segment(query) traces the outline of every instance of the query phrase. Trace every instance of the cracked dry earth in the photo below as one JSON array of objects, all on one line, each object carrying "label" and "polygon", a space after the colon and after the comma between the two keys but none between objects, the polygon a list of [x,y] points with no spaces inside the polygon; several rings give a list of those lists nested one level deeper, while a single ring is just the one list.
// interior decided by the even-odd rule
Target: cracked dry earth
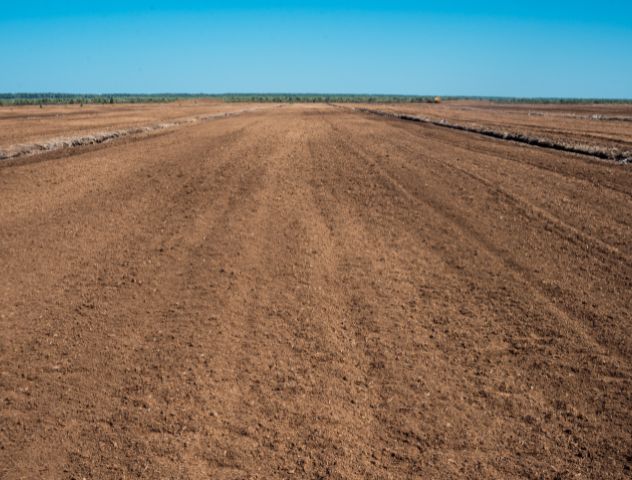
[{"label": "cracked dry earth", "polygon": [[294,105],[267,109],[140,138],[128,138],[105,145],[68,149],[0,164],[0,479],[216,479],[625,478],[632,474],[632,167],[449,130],[320,106]]}]

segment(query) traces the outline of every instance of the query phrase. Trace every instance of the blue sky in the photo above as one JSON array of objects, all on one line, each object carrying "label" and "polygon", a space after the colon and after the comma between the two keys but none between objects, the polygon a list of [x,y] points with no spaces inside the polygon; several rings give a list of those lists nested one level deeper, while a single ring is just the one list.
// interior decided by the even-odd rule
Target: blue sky
[{"label": "blue sky", "polygon": [[165,1],[50,2],[25,0],[18,2],[0,1],[0,58],[2,62],[0,92],[32,92],[45,91],[91,93],[122,92],[203,92],[207,93],[244,92],[392,93],[403,94],[632,98],[632,2],[542,1],[519,2],[483,1],[378,1],[350,2],[316,1],[231,2]]}]

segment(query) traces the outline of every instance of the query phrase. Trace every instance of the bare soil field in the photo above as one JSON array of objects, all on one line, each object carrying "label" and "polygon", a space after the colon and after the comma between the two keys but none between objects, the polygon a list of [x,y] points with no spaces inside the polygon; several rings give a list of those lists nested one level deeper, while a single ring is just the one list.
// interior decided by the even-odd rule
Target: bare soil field
[{"label": "bare soil field", "polygon": [[242,103],[228,104],[224,102],[207,100],[192,100],[166,103],[145,104],[67,105],[25,106],[10,106],[0,107],[0,160],[4,157],[40,150],[43,145],[62,143],[60,141],[71,141],[84,137],[107,134],[112,132],[127,133],[127,131],[188,122],[215,114],[239,111],[245,109],[253,108],[254,104]]},{"label": "bare soil field", "polygon": [[625,152],[624,158],[632,162],[632,104],[508,104],[479,101],[451,101],[440,104],[365,104],[356,107],[385,112],[415,116],[452,125],[491,130],[495,132],[522,135],[532,138],[547,140],[561,145],[578,146],[605,152]]},{"label": "bare soil field", "polygon": [[[441,127],[324,105],[260,106],[259,110],[139,136],[0,161],[0,479],[273,479],[542,478],[547,479],[630,478],[632,463],[632,166]],[[440,104],[423,114],[484,116],[504,128],[557,128],[561,135],[593,136],[615,142],[629,143],[632,124],[527,115],[519,110],[460,110]],[[41,120],[41,137],[84,128],[69,117]],[[145,114],[130,113],[130,117],[91,120],[100,127],[126,124]],[[25,141],[18,134],[5,136],[0,144]],[[221,105],[185,114],[217,112]]]}]

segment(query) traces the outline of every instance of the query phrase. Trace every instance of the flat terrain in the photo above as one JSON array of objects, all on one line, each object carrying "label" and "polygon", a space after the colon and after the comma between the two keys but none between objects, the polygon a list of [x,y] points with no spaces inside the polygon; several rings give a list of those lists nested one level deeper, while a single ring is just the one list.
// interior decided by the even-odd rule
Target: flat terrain
[{"label": "flat terrain", "polygon": [[366,104],[361,107],[411,115],[421,115],[432,120],[443,121],[470,127],[482,127],[502,132],[517,133],[572,145],[599,147],[607,150],[613,148],[630,153],[632,159],[632,104],[502,104],[480,101],[452,101],[439,104]]},{"label": "flat terrain", "polygon": [[[463,478],[629,478],[632,466],[632,166],[326,105],[261,106],[257,111],[97,144],[0,161],[0,479],[159,479],[327,478],[338,479]],[[594,131],[616,142],[629,142],[631,125],[594,120]],[[64,132],[64,123],[51,118],[51,128]],[[0,141],[1,145],[24,141],[17,135]]]},{"label": "flat terrain", "polygon": [[199,100],[164,103],[147,104],[63,105],[26,106],[0,107],[0,151],[9,150],[15,145],[35,143],[59,137],[70,137],[155,124],[161,122],[188,119],[203,115],[240,110],[246,108],[251,108],[253,104],[237,103],[230,104],[209,100]]}]

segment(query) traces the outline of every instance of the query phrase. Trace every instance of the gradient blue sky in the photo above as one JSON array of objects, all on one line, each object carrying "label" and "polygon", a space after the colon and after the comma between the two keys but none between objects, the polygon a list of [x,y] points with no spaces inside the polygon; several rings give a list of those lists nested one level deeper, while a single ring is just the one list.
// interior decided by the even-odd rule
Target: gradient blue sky
[{"label": "gradient blue sky", "polygon": [[74,92],[78,93],[139,92],[284,92],[363,93],[632,98],[632,0],[624,1],[393,1],[219,2],[181,1],[69,1],[61,2],[0,0],[0,92]]}]

